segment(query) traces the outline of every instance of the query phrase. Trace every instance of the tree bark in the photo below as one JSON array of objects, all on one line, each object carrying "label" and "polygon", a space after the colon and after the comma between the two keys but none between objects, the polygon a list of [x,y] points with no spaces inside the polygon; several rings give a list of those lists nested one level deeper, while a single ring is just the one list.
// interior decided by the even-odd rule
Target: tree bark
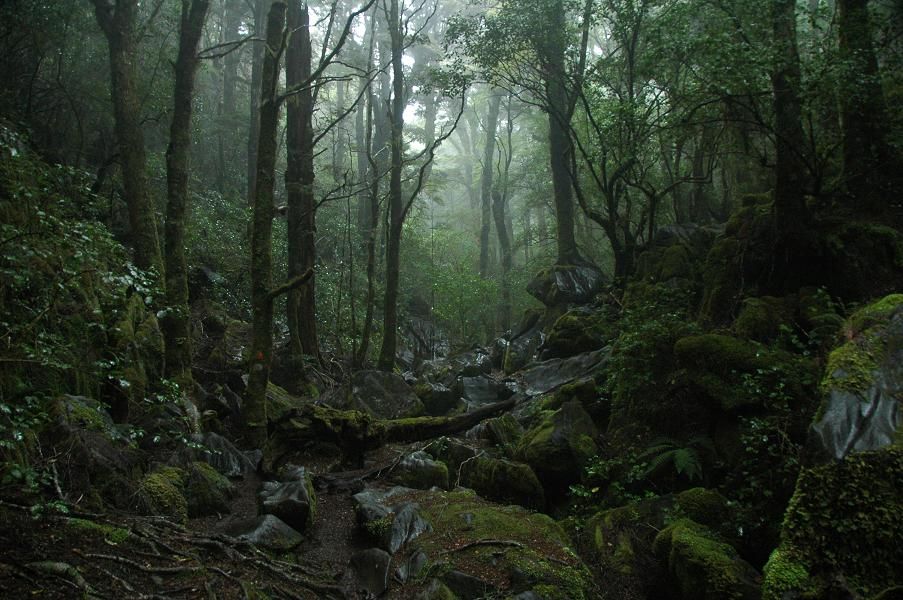
[{"label": "tree bark", "polygon": [[[288,271],[289,280],[314,267],[316,261],[314,180],[313,96],[310,85],[289,97],[287,107],[287,166],[285,177],[287,200]],[[287,304],[291,351],[294,358],[299,359],[304,354],[320,358],[316,320],[315,278],[311,278],[306,285],[291,292]],[[290,35],[286,56],[286,81],[288,89],[299,85],[311,78],[311,46],[308,8],[297,2],[290,2],[287,15]]]},{"label": "tree bark", "polygon": [[499,244],[501,251],[501,264],[502,270],[501,274],[500,289],[499,324],[502,331],[507,331],[511,324],[511,295],[509,278],[512,265],[511,245],[506,224],[506,197],[497,190],[493,190],[493,212]]},{"label": "tree bark", "polygon": [[142,269],[155,269],[159,275],[163,275],[163,263],[157,229],[156,211],[148,190],[146,167],[146,153],[141,121],[141,104],[137,88],[136,71],[138,66],[137,45],[137,28],[138,0],[120,0],[115,3],[115,7],[106,0],[92,0],[97,21],[105,35],[108,43],[111,74],[111,90],[122,177],[135,253],[135,264]]},{"label": "tree bark", "polygon": [[165,227],[165,291],[167,312],[161,323],[165,344],[165,375],[181,383],[184,390],[191,390],[191,334],[188,291],[187,264],[184,251],[185,239],[185,218],[188,202],[189,164],[192,129],[191,125],[195,78],[198,63],[197,52],[209,6],[209,0],[182,0],[179,48],[175,68],[174,107],[170,131],[170,140],[166,154],[167,176],[167,205]]},{"label": "tree bark", "polygon": [[[258,41],[252,45],[252,58],[250,92],[249,131],[247,153],[247,189],[248,203],[253,206],[255,199],[256,179],[258,163],[258,146],[260,135],[260,97],[258,93],[262,84],[262,65],[264,58],[264,43]],[[256,0],[254,7],[254,23],[255,31],[258,35],[263,32],[267,0]]]},{"label": "tree bark", "polygon": [[272,258],[271,254],[274,187],[279,103],[277,96],[279,61],[283,50],[286,3],[274,0],[269,11],[266,29],[266,47],[262,68],[260,98],[259,135],[252,221],[251,244],[251,281],[252,333],[249,378],[246,392],[245,423],[247,442],[254,447],[261,447],[267,436],[267,418],[266,395],[272,356],[273,334]]},{"label": "tree bark", "polygon": [[496,141],[496,134],[500,105],[501,95],[495,92],[490,98],[485,125],[485,137],[481,181],[481,222],[479,276],[486,279],[489,275],[489,252],[491,213],[493,207],[492,190]]},{"label": "tree bark", "polygon": [[397,343],[398,317],[397,312],[400,260],[400,247],[404,214],[401,179],[403,164],[403,116],[405,105],[405,86],[402,60],[403,48],[403,35],[399,12],[399,0],[390,0],[389,21],[388,26],[391,40],[392,64],[391,140],[391,161],[389,191],[389,223],[386,256],[386,286],[385,293],[383,339],[378,364],[380,370],[390,371],[394,368]]}]

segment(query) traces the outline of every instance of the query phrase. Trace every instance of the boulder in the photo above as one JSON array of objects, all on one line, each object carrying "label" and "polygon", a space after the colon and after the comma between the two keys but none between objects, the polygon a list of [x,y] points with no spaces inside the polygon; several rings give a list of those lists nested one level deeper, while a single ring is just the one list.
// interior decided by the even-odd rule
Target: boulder
[{"label": "boulder", "polygon": [[570,310],[557,319],[549,330],[540,350],[540,359],[545,360],[553,358],[564,358],[600,349],[613,339],[612,328],[603,309],[581,306]]},{"label": "boulder", "polygon": [[447,466],[443,463],[432,459],[430,455],[423,451],[417,451],[406,456],[393,468],[390,474],[392,480],[404,486],[417,489],[428,489],[435,486],[447,490],[449,483],[449,475]]},{"label": "boulder", "polygon": [[283,482],[265,482],[258,495],[261,513],[275,515],[291,527],[299,531],[305,531],[312,525],[316,510],[316,497],[309,473],[303,468],[299,468],[294,472],[291,480]]},{"label": "boulder", "polygon": [[358,522],[366,532],[379,541],[382,548],[393,554],[400,548],[426,532],[431,531],[431,523],[422,517],[419,505],[409,501],[393,502],[393,496],[410,492],[410,488],[396,487],[389,490],[378,490],[368,489],[353,495]]},{"label": "boulder", "polygon": [[490,500],[521,505],[527,508],[542,510],[545,506],[545,495],[542,485],[533,470],[527,464],[481,456],[461,464],[460,484],[474,490],[481,496]]},{"label": "boulder", "polygon": [[298,546],[304,540],[302,534],[292,528],[276,516],[269,514],[265,514],[257,517],[248,528],[234,536],[238,539],[263,548],[277,552],[286,552]]},{"label": "boulder", "polygon": [[758,572],[748,563],[741,559],[734,548],[721,540],[708,529],[692,520],[684,518],[679,520],[662,530],[655,538],[653,549],[658,558],[668,565],[668,571],[680,598],[687,600],[718,600],[729,598],[739,600],[759,600],[761,596]]},{"label": "boulder", "polygon": [[187,448],[183,458],[185,462],[191,462],[195,460],[200,460],[207,463],[222,475],[231,478],[238,478],[256,471],[256,464],[248,455],[238,449],[227,438],[212,432],[208,432],[201,434],[191,434],[192,447]]},{"label": "boulder", "polygon": [[356,553],[351,557],[350,562],[351,567],[354,571],[358,584],[375,598],[387,591],[389,580],[389,569],[392,556],[380,548],[370,548]]},{"label": "boulder", "polygon": [[574,303],[581,304],[589,302],[604,285],[605,279],[601,271],[593,265],[555,265],[539,272],[527,285],[527,291],[545,305],[551,307]]},{"label": "boulder", "polygon": [[188,503],[182,491],[186,481],[186,472],[182,469],[175,467],[163,467],[145,476],[139,484],[136,499],[139,512],[145,515],[169,517],[181,523],[185,523],[188,518]]},{"label": "boulder", "polygon": [[441,383],[433,383],[427,381],[415,383],[414,390],[424,407],[424,413],[429,416],[444,416],[458,409],[463,407],[460,396],[456,391]]},{"label": "boulder", "polygon": [[461,384],[462,394],[468,411],[474,410],[483,406],[494,403],[507,398],[511,395],[509,390],[505,385],[486,375],[479,375],[472,377],[461,377]]},{"label": "boulder", "polygon": [[350,389],[345,388],[325,398],[324,402],[338,408],[359,410],[379,419],[394,419],[417,416],[423,413],[424,406],[414,391],[399,374],[382,371],[366,370],[357,372],[352,376]]},{"label": "boulder", "polygon": [[210,465],[204,462],[193,462],[188,466],[185,487],[185,496],[187,501],[188,517],[195,517],[222,514],[230,512],[229,500],[235,495],[234,485],[224,476],[218,472]]},{"label": "boulder", "polygon": [[607,348],[566,358],[549,360],[539,363],[525,370],[521,374],[525,393],[532,396],[544,394],[564,384],[592,375],[599,369],[604,366],[610,356],[610,350]]},{"label": "boulder", "polygon": [[561,486],[565,487],[580,480],[583,468],[588,460],[597,453],[596,439],[598,432],[592,420],[578,401],[570,401],[554,412],[546,411],[539,424],[525,433],[516,454],[519,458],[532,467],[548,490],[552,487]]}]

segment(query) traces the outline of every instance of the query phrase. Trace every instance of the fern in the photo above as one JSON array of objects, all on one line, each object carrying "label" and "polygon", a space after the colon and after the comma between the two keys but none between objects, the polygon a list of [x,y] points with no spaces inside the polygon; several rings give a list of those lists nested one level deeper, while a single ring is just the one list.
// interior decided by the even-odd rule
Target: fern
[{"label": "fern", "polygon": [[644,473],[647,477],[665,468],[670,464],[674,468],[678,475],[685,475],[690,481],[703,478],[702,457],[699,450],[703,449],[713,451],[713,446],[710,439],[702,435],[690,437],[686,442],[680,442],[671,438],[659,438],[653,441],[649,447],[640,454],[640,458],[650,458],[649,465]]}]

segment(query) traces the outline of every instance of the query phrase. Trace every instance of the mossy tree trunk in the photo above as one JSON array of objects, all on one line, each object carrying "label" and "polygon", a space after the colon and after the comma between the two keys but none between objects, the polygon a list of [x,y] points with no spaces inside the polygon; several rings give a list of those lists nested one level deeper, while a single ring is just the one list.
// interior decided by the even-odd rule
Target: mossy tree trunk
[{"label": "mossy tree trunk", "polygon": [[156,269],[162,276],[163,262],[158,235],[155,209],[148,188],[146,169],[146,153],[141,121],[141,103],[137,88],[137,68],[139,64],[137,53],[137,21],[139,6],[138,0],[116,0],[115,5],[106,0],[92,0],[97,21],[108,42],[111,76],[111,91],[121,170],[135,253],[135,264],[142,269]]},{"label": "mossy tree trunk", "polygon": [[179,47],[175,68],[174,108],[170,131],[170,140],[166,155],[167,175],[167,201],[164,254],[166,271],[165,284],[167,311],[161,323],[165,344],[165,374],[179,382],[185,390],[191,391],[191,345],[187,266],[184,250],[185,218],[187,206],[192,107],[195,78],[198,63],[197,52],[209,6],[209,0],[182,0]]},{"label": "mossy tree trunk", "polygon": [[878,64],[872,41],[872,31],[868,9],[868,0],[838,0],[838,32],[841,57],[841,88],[840,93],[844,178],[847,191],[867,208],[880,212],[886,207],[895,191],[891,185],[896,179],[899,184],[901,162],[887,142],[884,133],[887,127],[885,104]]},{"label": "mossy tree trunk", "polygon": [[806,165],[804,160],[805,146],[801,105],[798,93],[801,75],[796,32],[796,4],[794,0],[774,0],[771,4],[773,33],[776,61],[772,75],[773,100],[775,119],[775,143],[776,155],[774,201],[775,217],[778,230],[790,235],[806,227],[808,220],[808,212],[804,201]]},{"label": "mossy tree trunk", "polygon": [[267,19],[265,47],[260,91],[259,140],[257,146],[257,165],[255,181],[251,239],[251,278],[252,338],[250,348],[250,365],[244,412],[247,442],[255,448],[265,443],[267,432],[266,392],[272,356],[273,332],[272,247],[272,229],[275,169],[279,104],[277,96],[277,84],[279,76],[279,63],[284,48],[286,4],[276,0],[271,5]]},{"label": "mossy tree trunk", "polygon": [[[287,99],[287,166],[285,175],[287,202],[288,254],[288,277],[292,279],[313,268],[316,258],[315,233],[314,167],[313,98],[312,86],[305,85]],[[311,277],[306,285],[289,293],[287,305],[287,320],[289,325],[292,356],[298,360],[303,355],[319,357],[319,349],[316,320],[315,278]],[[286,54],[286,83],[289,89],[299,86],[311,78],[311,46],[308,8],[297,2],[290,2],[288,10],[288,26],[291,33]]]},{"label": "mossy tree trunk", "polygon": [[[258,157],[258,145],[260,134],[260,97],[257,92],[261,87],[262,67],[264,56],[264,45],[258,42],[252,45],[251,72],[250,89],[249,132],[247,150],[247,195],[249,204],[253,206],[255,199],[255,191]],[[252,5],[254,13],[254,27],[258,37],[263,31],[266,12],[267,0],[255,0]]]},{"label": "mossy tree trunk", "polygon": [[490,98],[485,124],[485,135],[481,182],[481,225],[479,271],[480,277],[485,278],[489,277],[489,260],[490,230],[492,207],[492,194],[493,174],[495,167],[494,159],[496,144],[496,133],[499,114],[501,96],[494,89]]}]

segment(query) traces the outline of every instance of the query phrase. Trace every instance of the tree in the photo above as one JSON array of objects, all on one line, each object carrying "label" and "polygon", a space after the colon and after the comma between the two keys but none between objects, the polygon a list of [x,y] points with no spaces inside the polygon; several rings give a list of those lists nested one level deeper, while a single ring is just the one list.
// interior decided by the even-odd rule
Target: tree
[{"label": "tree", "polygon": [[191,335],[186,258],[184,248],[189,172],[189,158],[192,126],[191,122],[195,75],[198,63],[197,51],[209,5],[209,0],[182,0],[178,56],[175,65],[174,107],[170,130],[170,140],[166,155],[167,173],[167,205],[165,227],[165,279],[166,313],[161,323],[165,342],[165,373],[191,390]]},{"label": "tree", "polygon": [[485,136],[481,180],[481,222],[480,245],[480,263],[479,268],[480,276],[486,278],[489,274],[489,249],[491,214],[493,202],[492,195],[495,148],[496,148],[496,133],[501,97],[499,93],[494,93],[490,96],[485,123]]},{"label": "tree", "polygon": [[135,263],[141,269],[154,269],[161,275],[163,271],[163,263],[157,229],[156,213],[148,189],[145,144],[141,121],[141,100],[138,94],[136,70],[139,64],[137,49],[138,40],[137,23],[139,4],[138,0],[119,0],[112,4],[107,0],[92,0],[95,10],[96,19],[107,40],[111,75],[111,92],[114,110],[115,126],[123,183],[135,253]]}]

